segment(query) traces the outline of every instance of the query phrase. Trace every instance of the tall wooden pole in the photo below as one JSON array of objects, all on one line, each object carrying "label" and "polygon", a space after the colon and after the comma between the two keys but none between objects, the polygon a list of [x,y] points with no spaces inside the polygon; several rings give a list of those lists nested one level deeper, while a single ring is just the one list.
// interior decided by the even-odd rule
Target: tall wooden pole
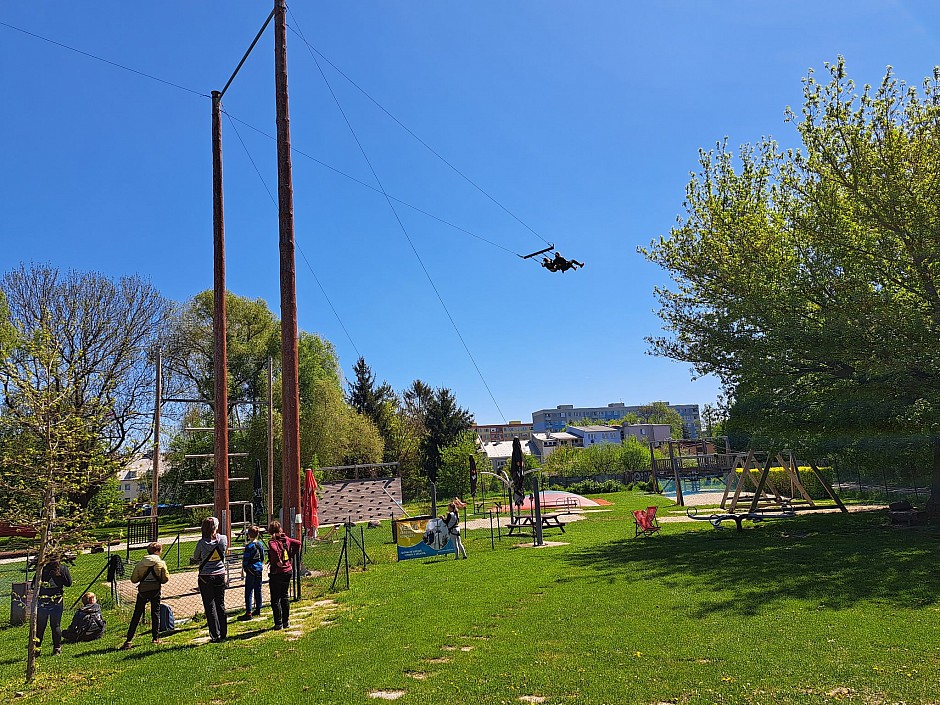
[{"label": "tall wooden pole", "polygon": [[282,506],[285,529],[290,535],[294,535],[294,514],[300,513],[300,456],[298,366],[297,352],[298,338],[291,154],[288,96],[286,0],[275,0],[275,70],[279,229],[281,314],[282,392],[282,431],[283,441],[282,464]]},{"label": "tall wooden pole", "polygon": [[213,231],[214,253],[214,303],[213,326],[214,345],[213,362],[214,394],[214,514],[220,521],[219,532],[231,537],[231,520],[229,508],[228,435],[227,353],[226,340],[226,291],[223,192],[222,175],[222,126],[221,93],[212,91],[212,154],[213,176]]},{"label": "tall wooden pole", "polygon": [[156,354],[154,424],[154,436],[151,479],[151,518],[152,524],[157,525],[159,492],[160,458],[160,439],[162,392],[162,356],[161,351],[158,347]]},{"label": "tall wooden pole", "polygon": [[274,381],[273,368],[273,358],[269,357],[267,364],[267,377],[268,381],[267,404],[267,510],[268,522],[274,519],[274,456],[273,401],[273,385]]}]

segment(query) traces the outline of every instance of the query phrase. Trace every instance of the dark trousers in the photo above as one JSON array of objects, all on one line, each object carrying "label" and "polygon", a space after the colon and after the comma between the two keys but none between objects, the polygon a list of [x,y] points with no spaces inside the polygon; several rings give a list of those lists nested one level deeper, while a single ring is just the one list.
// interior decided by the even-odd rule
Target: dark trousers
[{"label": "dark trousers", "polygon": [[203,603],[206,616],[210,639],[217,640],[227,638],[227,616],[224,601],[226,588],[224,575],[216,575],[204,576],[200,575],[198,580],[199,588]]},{"label": "dark trousers", "polygon": [[262,581],[262,575],[254,575],[246,569],[245,574],[245,596],[246,614],[256,613],[260,613],[262,602],[262,593],[261,589]]},{"label": "dark trousers", "polygon": [[275,626],[287,626],[289,622],[289,598],[288,594],[291,580],[291,574],[269,573],[269,585],[271,597],[271,604]]},{"label": "dark trousers", "polygon": [[39,605],[37,612],[37,628],[36,633],[37,647],[41,644],[47,624],[47,621],[51,627],[54,648],[61,648],[62,638],[61,622],[63,613],[63,603],[61,602],[48,606]]},{"label": "dark trousers", "polygon": [[126,641],[129,642],[134,638],[137,628],[143,617],[144,611],[147,604],[149,601],[151,614],[151,629],[152,637],[155,641],[159,636],[159,616],[161,600],[161,590],[138,591],[134,612],[126,637]]}]

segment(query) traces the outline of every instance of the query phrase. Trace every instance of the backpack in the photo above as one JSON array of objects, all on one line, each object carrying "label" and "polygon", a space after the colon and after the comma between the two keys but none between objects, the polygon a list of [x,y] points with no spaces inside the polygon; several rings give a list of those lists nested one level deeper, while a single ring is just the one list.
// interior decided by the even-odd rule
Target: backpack
[{"label": "backpack", "polygon": [[173,611],[171,607],[165,603],[161,603],[159,610],[159,632],[162,633],[171,632],[175,630],[175,620]]}]

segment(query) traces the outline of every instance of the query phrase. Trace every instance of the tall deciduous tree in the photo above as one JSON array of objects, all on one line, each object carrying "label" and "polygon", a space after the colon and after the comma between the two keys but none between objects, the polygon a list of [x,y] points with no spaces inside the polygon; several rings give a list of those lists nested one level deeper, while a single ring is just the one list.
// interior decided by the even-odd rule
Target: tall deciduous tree
[{"label": "tall deciduous tree", "polygon": [[[148,354],[162,333],[170,311],[170,305],[151,284],[135,276],[113,280],[101,274],[61,270],[45,265],[21,265],[0,278],[0,286],[7,303],[7,327],[15,331],[20,341],[47,339],[55,341],[56,366],[47,368],[52,388],[69,391],[72,412],[85,420],[83,427],[87,431],[88,453],[102,451],[111,459],[119,459],[140,451],[150,435],[154,393],[154,371]],[[34,373],[28,367],[32,357],[9,357],[0,378],[7,409],[12,413],[18,413],[19,396],[9,391],[22,379]],[[81,494],[71,498],[86,507],[98,487],[90,484],[75,489]],[[107,415],[99,413],[102,408],[108,409]]]},{"label": "tall deciduous tree", "polygon": [[873,438],[905,441],[917,436],[933,455],[933,477],[929,509],[935,519],[940,510],[940,224],[940,69],[917,90],[897,80],[889,69],[879,86],[856,89],[840,60],[828,68],[828,81],[820,84],[811,73],[805,80],[802,114],[787,113],[802,137],[802,149],[782,151],[769,138],[734,155],[724,144],[701,156],[701,168],[687,188],[686,213],[669,235],[652,244],[644,253],[671,273],[675,286],[659,288],[661,315],[671,335],[651,340],[655,352],[691,363],[699,374],[718,374],[734,400],[728,426],[744,430],[757,442],[829,450]]},{"label": "tall deciduous tree", "polygon": [[[3,502],[3,516],[19,524],[33,527],[40,533],[36,570],[38,576],[54,551],[62,549],[81,537],[87,521],[86,507],[77,500],[94,495],[94,489],[113,476],[118,467],[100,435],[100,430],[111,414],[108,399],[90,400],[83,397],[74,377],[64,373],[66,345],[62,344],[51,328],[30,326],[27,331],[20,321],[5,331],[0,349],[0,367],[5,405],[0,414],[0,496]],[[32,681],[35,671],[35,652],[33,647],[36,631],[38,599],[30,604],[27,650],[26,681]]]}]

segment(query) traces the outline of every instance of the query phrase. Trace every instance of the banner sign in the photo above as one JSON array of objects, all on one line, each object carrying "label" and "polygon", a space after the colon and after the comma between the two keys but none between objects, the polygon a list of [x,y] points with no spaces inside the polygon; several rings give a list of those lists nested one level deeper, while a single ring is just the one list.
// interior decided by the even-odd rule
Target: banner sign
[{"label": "banner sign", "polygon": [[437,517],[414,517],[395,520],[398,560],[404,560],[416,558],[424,558],[454,553],[455,549],[447,528],[443,521]]}]

